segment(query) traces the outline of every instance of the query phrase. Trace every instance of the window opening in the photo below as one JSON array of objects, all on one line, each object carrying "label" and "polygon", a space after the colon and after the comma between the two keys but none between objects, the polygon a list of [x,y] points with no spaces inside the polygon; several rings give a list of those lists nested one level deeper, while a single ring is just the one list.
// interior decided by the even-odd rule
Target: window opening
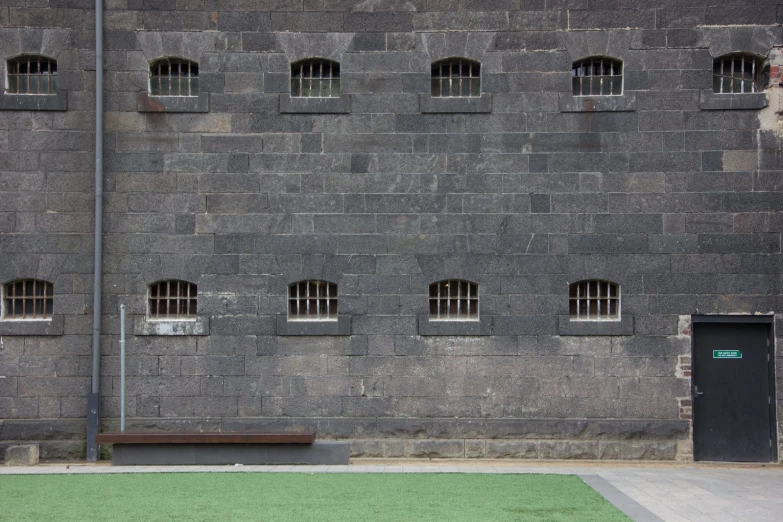
[{"label": "window opening", "polygon": [[575,319],[585,320],[614,319],[620,319],[620,300],[619,285],[613,282],[598,280],[589,280],[574,283],[570,285],[570,318]]},{"label": "window opening", "polygon": [[326,281],[316,280],[309,280],[295,283],[289,286],[289,320],[336,320],[338,316],[338,308],[337,285]]},{"label": "window opening", "polygon": [[9,282],[3,285],[3,303],[2,318],[8,320],[46,320],[51,318],[53,311],[53,283],[35,279],[26,279]]},{"label": "window opening", "polygon": [[291,74],[291,96],[296,97],[340,97],[340,63],[322,59],[303,60],[292,65]]},{"label": "window opening", "polygon": [[761,60],[750,55],[738,53],[721,57],[715,60],[713,66],[713,88],[715,93],[755,93],[764,89],[763,72],[764,68]]},{"label": "window opening", "polygon": [[197,63],[188,60],[173,58],[166,58],[153,62],[150,67],[150,94],[158,96],[197,96],[199,92],[199,68]]},{"label": "window opening", "polygon": [[572,69],[572,84],[574,96],[597,95],[622,95],[622,61],[605,57],[593,57],[574,62]]},{"label": "window opening", "polygon": [[148,299],[148,307],[149,319],[178,320],[195,318],[197,311],[197,285],[186,281],[170,280],[155,283],[149,286]]},{"label": "window opening", "polygon": [[57,61],[41,56],[23,56],[7,61],[7,93],[14,94],[47,95],[56,94],[57,88]]},{"label": "window opening", "polygon": [[460,58],[440,60],[432,64],[431,73],[431,96],[436,97],[475,97],[481,95],[480,76],[480,64],[474,61]]},{"label": "window opening", "polygon": [[477,284],[462,280],[445,280],[430,284],[429,290],[430,318],[436,320],[473,320],[478,319],[478,297]]}]

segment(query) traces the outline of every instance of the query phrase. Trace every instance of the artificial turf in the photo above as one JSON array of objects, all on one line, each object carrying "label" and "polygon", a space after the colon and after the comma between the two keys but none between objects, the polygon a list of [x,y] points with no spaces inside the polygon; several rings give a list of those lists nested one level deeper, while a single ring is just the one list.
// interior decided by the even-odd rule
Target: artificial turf
[{"label": "artificial turf", "polygon": [[0,520],[27,521],[168,521],[172,520],[263,521],[320,521],[360,522],[425,520],[471,521],[628,521],[624,515],[577,477],[557,475],[415,474],[200,473],[163,473],[159,474],[120,474],[0,476]]}]

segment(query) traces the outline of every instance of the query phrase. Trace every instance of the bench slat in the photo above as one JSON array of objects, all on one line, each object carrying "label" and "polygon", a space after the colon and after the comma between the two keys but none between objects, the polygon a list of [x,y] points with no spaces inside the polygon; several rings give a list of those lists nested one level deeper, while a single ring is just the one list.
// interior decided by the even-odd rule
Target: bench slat
[{"label": "bench slat", "polygon": [[176,432],[156,432],[152,433],[136,432],[107,432],[97,435],[97,444],[211,444],[215,443],[234,444],[269,444],[280,443],[309,444],[315,442],[315,434],[311,432],[285,433],[217,432],[196,433]]}]

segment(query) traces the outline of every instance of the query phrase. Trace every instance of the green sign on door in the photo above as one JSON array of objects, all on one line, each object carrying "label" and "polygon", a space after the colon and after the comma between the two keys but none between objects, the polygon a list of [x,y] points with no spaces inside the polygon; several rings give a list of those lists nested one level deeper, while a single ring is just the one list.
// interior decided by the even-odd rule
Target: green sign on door
[{"label": "green sign on door", "polygon": [[739,350],[713,350],[713,359],[742,359],[742,352]]}]

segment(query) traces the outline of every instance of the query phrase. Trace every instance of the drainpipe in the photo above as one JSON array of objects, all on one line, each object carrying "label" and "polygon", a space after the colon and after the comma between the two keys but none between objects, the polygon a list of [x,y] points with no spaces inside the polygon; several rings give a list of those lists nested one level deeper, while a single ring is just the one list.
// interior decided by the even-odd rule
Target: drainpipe
[{"label": "drainpipe", "polygon": [[100,430],[100,393],[99,389],[100,375],[101,307],[102,263],[102,225],[103,203],[103,42],[103,0],[95,0],[95,69],[96,73],[95,92],[95,191],[94,266],[93,307],[92,370],[91,390],[88,396],[87,413],[87,432],[86,461],[97,461],[99,457],[99,449],[96,438]]}]

